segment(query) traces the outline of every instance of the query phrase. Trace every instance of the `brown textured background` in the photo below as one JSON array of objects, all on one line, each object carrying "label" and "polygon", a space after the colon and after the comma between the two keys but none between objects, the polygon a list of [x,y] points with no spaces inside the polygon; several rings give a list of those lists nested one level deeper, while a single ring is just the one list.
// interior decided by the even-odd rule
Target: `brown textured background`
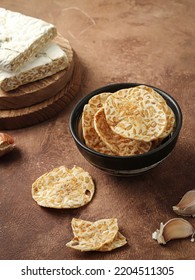
[{"label": "brown textured background", "polygon": [[[14,152],[0,159],[0,259],[195,259],[195,245],[188,239],[171,241],[165,246],[161,246],[151,239],[152,232],[159,227],[159,223],[176,217],[171,208],[176,204],[185,192],[195,187],[195,120],[194,116],[195,106],[195,39],[194,35],[195,25],[195,0],[189,0],[128,0],[110,0],[106,1],[74,0],[41,0],[26,1],[0,0],[0,6],[44,19],[56,25],[60,33],[68,39],[79,57],[83,73],[80,90],[72,103],[61,113],[55,118],[35,126],[10,132],[15,136],[17,148]],[[91,91],[106,84],[117,82],[137,82],[146,83],[161,88],[171,94],[180,105],[183,112],[183,126],[177,146],[169,158],[154,170],[144,176],[129,178],[118,178],[107,175],[91,166],[78,152],[69,131],[68,123],[71,110],[79,99]],[[75,164],[80,166],[89,171],[96,183],[96,192],[92,202],[83,208],[71,210],[56,210],[40,208],[33,200],[31,196],[31,184],[37,177],[54,168],[63,164],[70,168]],[[98,219],[114,217],[118,218],[120,230],[127,238],[128,245],[108,253],[93,252],[83,253],[66,248],[65,244],[72,238],[70,223],[73,217],[94,221]],[[195,219],[187,218],[192,223],[195,227]]]}]

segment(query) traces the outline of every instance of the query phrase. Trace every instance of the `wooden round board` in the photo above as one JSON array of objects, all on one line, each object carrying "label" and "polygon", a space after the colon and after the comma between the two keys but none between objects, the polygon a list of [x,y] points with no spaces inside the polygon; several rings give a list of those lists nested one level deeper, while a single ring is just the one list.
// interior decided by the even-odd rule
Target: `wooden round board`
[{"label": "wooden round board", "polygon": [[74,61],[73,50],[70,45],[68,41],[60,35],[58,35],[55,41],[59,44],[66,53],[68,57],[69,62],[67,68],[49,77],[24,85],[23,85],[16,89],[8,92],[4,92],[4,91],[0,89],[0,109],[5,110],[16,109],[28,107],[39,103],[54,96],[65,87],[65,85],[69,82],[72,75],[73,70],[74,66]]},{"label": "wooden round board", "polygon": [[28,107],[20,109],[6,110],[0,110],[0,130],[8,130],[22,128],[40,123],[54,116],[65,108],[70,102],[74,97],[77,93],[80,85],[81,75],[80,68],[78,62],[75,62],[72,77],[68,83],[60,92],[46,100],[38,104]]}]

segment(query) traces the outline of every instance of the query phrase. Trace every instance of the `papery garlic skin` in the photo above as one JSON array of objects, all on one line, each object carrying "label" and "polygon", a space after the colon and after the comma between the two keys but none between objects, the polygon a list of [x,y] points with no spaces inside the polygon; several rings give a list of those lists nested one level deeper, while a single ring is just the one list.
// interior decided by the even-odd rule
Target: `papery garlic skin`
[{"label": "papery garlic skin", "polygon": [[177,214],[183,216],[190,216],[195,217],[195,189],[193,189],[184,194],[184,195],[178,204],[172,207],[173,211]]},{"label": "papery garlic skin", "polygon": [[166,244],[166,242],[163,235],[163,230],[164,226],[163,223],[160,223],[160,229],[158,229],[154,232],[152,234],[152,238],[155,240],[157,240],[158,244]]},{"label": "papery garlic skin", "polygon": [[9,152],[13,149],[15,145],[14,140],[14,139],[11,135],[4,133],[0,133],[0,157]]},{"label": "papery garlic skin", "polygon": [[157,240],[158,244],[164,244],[164,245],[169,241],[175,239],[185,238],[190,236],[192,237],[191,241],[193,241],[193,237],[195,233],[195,231],[192,225],[187,221],[181,218],[174,218],[164,223],[166,224],[161,223],[160,225],[160,229],[157,229],[154,233],[153,231],[152,238],[156,240]]}]

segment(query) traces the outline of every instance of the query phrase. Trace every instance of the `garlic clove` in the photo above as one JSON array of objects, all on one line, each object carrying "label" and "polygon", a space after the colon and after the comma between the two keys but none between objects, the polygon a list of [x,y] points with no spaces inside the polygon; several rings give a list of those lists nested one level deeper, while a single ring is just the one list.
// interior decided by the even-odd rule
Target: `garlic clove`
[{"label": "garlic clove", "polygon": [[158,244],[165,244],[169,241],[175,239],[185,238],[191,236],[191,240],[193,243],[194,239],[193,236],[194,238],[195,231],[192,225],[187,221],[181,218],[175,218],[171,219],[164,224],[162,222],[160,225],[160,229],[158,229],[152,234],[152,238],[156,240],[157,240]]},{"label": "garlic clove", "polygon": [[0,133],[0,156],[2,156],[7,153],[11,151],[14,147],[15,146],[14,139],[11,135],[4,133]]},{"label": "garlic clove", "polygon": [[193,189],[184,194],[184,195],[178,204],[172,207],[173,210],[176,214],[184,216],[191,216],[195,217],[195,189]]}]

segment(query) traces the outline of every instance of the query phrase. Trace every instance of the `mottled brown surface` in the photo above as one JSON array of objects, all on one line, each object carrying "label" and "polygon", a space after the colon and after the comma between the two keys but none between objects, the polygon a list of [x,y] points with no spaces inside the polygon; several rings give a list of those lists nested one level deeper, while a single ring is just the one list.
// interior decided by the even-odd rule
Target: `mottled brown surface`
[{"label": "mottled brown surface", "polygon": [[[195,245],[188,239],[171,241],[165,246],[161,246],[151,239],[151,233],[158,227],[160,222],[165,221],[176,216],[171,207],[176,204],[186,191],[195,187],[195,175],[194,171],[195,163],[195,120],[194,116],[195,102],[195,39],[194,35],[195,25],[195,0],[173,0],[119,1],[61,0],[24,1],[1,0],[1,6],[30,15],[42,18],[55,24],[62,35],[69,39],[82,64],[83,76],[79,93],[69,106],[59,115],[51,120],[29,128],[12,131],[18,148],[12,153],[0,159],[0,259],[195,259]],[[174,151],[166,161],[149,173],[140,177],[126,178],[117,178],[104,174],[92,166],[79,154],[70,134],[68,125],[70,113],[77,101],[92,90],[109,83],[115,82],[138,82],[150,84],[163,89],[172,95],[179,103],[183,112],[183,126],[178,143]],[[85,168],[94,178],[96,185],[96,192],[92,202],[83,208],[71,210],[56,210],[40,208],[31,198],[31,184],[37,177],[53,168],[63,164],[70,168],[75,164]],[[72,238],[70,223],[73,217],[94,221],[98,219],[114,217],[118,218],[120,232],[127,237],[128,245],[109,253],[95,252],[83,253],[66,248],[65,244]],[[191,222],[195,227],[195,219],[187,218]]]}]

